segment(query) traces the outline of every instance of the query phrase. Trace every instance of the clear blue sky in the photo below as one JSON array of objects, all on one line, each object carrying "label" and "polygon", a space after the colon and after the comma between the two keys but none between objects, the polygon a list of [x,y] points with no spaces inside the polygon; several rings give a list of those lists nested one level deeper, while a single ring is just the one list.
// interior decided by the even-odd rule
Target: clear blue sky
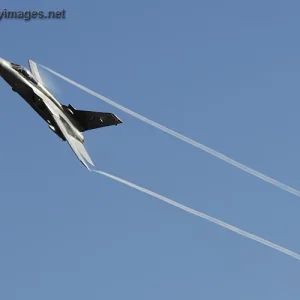
[{"label": "clear blue sky", "polygon": [[[300,44],[299,39],[300,1],[130,1],[52,1],[48,4],[40,1],[12,1],[3,0],[0,8],[24,10],[29,9],[48,10],[65,8],[66,20],[4,20],[0,22],[1,57],[27,66],[27,59],[33,59],[126,106],[262,172],[296,188],[300,188],[299,154]],[[1,80],[0,85],[1,97],[0,248],[0,298],[8,300],[97,299],[229,299],[257,300],[300,299],[300,263],[296,260],[168,205],[114,181],[88,171],[79,163],[69,147],[55,136],[29,106]],[[86,133],[86,146],[98,168],[122,177],[300,253],[299,227],[300,199],[245,173],[122,112],[47,73],[48,80],[57,88],[53,91],[61,102],[83,109],[116,113],[125,122],[120,126],[96,130]]]}]

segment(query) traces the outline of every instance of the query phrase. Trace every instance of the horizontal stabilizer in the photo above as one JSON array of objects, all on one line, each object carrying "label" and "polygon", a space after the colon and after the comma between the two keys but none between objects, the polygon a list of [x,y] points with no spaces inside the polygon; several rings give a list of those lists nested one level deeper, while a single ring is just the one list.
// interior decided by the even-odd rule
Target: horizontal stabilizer
[{"label": "horizontal stabilizer", "polygon": [[99,112],[89,111],[78,110],[74,109],[71,105],[67,106],[63,106],[65,110],[70,112],[81,127],[80,130],[82,132],[98,128],[115,125],[121,124],[122,122],[117,116],[112,113]]}]

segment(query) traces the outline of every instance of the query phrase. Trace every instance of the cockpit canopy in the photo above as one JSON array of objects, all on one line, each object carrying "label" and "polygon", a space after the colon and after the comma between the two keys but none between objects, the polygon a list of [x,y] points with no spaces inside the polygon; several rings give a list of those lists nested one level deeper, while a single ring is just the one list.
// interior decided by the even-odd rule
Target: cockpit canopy
[{"label": "cockpit canopy", "polygon": [[26,78],[36,85],[37,85],[37,82],[29,71],[30,70],[28,70],[24,67],[20,65],[13,63],[11,63],[11,65],[13,68],[14,69],[24,76]]}]

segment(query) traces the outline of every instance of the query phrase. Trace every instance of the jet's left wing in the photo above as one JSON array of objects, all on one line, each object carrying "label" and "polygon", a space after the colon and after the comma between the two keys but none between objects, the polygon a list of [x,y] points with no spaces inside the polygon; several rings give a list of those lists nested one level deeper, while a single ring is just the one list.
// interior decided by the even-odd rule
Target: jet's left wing
[{"label": "jet's left wing", "polygon": [[68,143],[69,144],[73,151],[84,166],[89,170],[91,170],[90,169],[86,163],[87,160],[91,165],[95,166],[94,165],[85,148],[82,143],[69,134],[64,124],[61,119],[61,117],[54,114],[53,113],[53,117],[57,125],[65,137]]},{"label": "jet's left wing", "polygon": [[64,117],[62,113],[51,100],[46,97],[43,93],[38,90],[36,90],[37,95],[41,98],[51,113],[53,118],[54,119],[56,124],[59,128],[66,139],[71,148],[83,165],[89,170],[91,170],[90,169],[86,163],[86,161],[90,164],[94,166],[94,164],[82,143],[76,139],[70,134],[69,133],[67,128],[68,124],[68,122]]},{"label": "jet's left wing", "polygon": [[35,79],[37,81],[41,84],[44,85],[44,83],[41,76],[36,63],[34,61],[30,60],[28,61],[31,72]]}]

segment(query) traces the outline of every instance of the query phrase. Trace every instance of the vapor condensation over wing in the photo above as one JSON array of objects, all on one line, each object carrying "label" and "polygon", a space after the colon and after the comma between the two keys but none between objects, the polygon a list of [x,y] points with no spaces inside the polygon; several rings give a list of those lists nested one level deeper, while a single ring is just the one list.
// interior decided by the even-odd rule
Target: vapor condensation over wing
[{"label": "vapor condensation over wing", "polygon": [[55,96],[61,96],[62,94],[61,90],[60,89],[55,83],[53,79],[55,77],[52,77],[49,73],[42,69],[40,72],[41,76],[43,80],[43,82],[47,89]]},{"label": "vapor condensation over wing", "polygon": [[270,177],[259,172],[236,161],[210,148],[187,137],[147,118],[101,95],[60,74],[42,65],[39,65],[55,75],[77,87],[96,97],[113,106],[125,112],[134,117],[143,121],[148,124],[161,130],[171,135],[204,151],[234,166],[256,177],[277,187],[283,190],[300,197],[300,191],[293,188]]},{"label": "vapor condensation over wing", "polygon": [[97,170],[91,170],[97,173],[105,176],[135,189],[152,196],[167,203],[183,210],[191,214],[195,215],[220,226],[236,233],[250,239],[281,252],[294,258],[300,261],[300,254],[294,252],[288,249],[257,236],[234,226],[215,218],[193,209],[177,202],[164,196],[142,187],[123,179],[105,172]]}]

